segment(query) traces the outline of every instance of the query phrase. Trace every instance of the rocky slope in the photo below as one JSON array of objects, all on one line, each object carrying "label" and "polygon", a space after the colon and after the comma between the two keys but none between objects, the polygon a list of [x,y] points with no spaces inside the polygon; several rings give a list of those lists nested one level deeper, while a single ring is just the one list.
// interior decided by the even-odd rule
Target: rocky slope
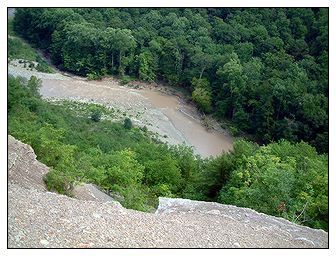
[{"label": "rocky slope", "polygon": [[202,202],[180,199],[160,198],[160,203],[156,213],[145,213],[123,208],[119,203],[112,201],[97,191],[93,185],[85,185],[77,189],[77,199],[68,197],[47,191],[43,183],[43,175],[48,172],[48,167],[38,162],[32,148],[8,136],[8,244],[9,248],[38,248],[77,247],[81,248],[96,247],[110,248],[115,247],[208,247],[235,248],[246,247],[307,248],[311,247],[324,248],[328,247],[328,233],[294,224],[286,220],[265,215],[249,209],[215,203]]}]

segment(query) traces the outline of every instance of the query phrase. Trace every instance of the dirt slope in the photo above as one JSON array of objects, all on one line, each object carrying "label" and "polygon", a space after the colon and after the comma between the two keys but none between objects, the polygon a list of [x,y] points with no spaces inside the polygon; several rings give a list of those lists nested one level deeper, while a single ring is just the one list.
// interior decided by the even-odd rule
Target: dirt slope
[{"label": "dirt slope", "polygon": [[77,199],[71,198],[46,191],[41,177],[48,171],[48,167],[36,161],[36,157],[31,147],[16,140],[8,135],[8,163],[9,173],[8,196],[8,242],[9,248],[72,247],[84,248],[89,247],[183,247],[219,247],[224,248],[237,247],[270,247],[285,248],[328,247],[328,233],[297,225],[285,220],[258,213],[252,210],[233,206],[179,199],[160,198],[160,204],[156,213],[145,213],[123,208],[119,203],[106,200],[98,200],[87,198]]}]

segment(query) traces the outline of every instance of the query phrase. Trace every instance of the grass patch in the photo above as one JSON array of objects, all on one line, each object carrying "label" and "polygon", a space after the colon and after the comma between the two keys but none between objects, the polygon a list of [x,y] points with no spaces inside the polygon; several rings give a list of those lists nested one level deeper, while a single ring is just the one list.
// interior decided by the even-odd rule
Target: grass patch
[{"label": "grass patch", "polygon": [[122,85],[126,85],[132,81],[134,81],[134,78],[133,78],[129,76],[125,75],[121,77],[120,82]]},{"label": "grass patch", "polygon": [[33,48],[26,43],[21,39],[16,37],[10,37],[12,38],[8,38],[8,54],[9,58],[16,59],[22,59],[30,61],[36,61],[37,59],[37,55]]},{"label": "grass patch", "polygon": [[[34,61],[38,63],[36,67],[36,70],[40,72],[47,73],[54,73],[53,69],[48,65],[48,63],[37,54],[34,48],[33,48],[28,44],[24,42],[21,38],[13,36],[15,35],[13,30],[9,28],[9,32],[11,36],[12,37],[8,37],[8,55],[9,59],[18,59],[25,60],[30,62]],[[31,69],[33,68],[33,64],[25,68],[29,68]]]},{"label": "grass patch", "polygon": [[13,27],[13,17],[9,17],[11,18],[8,18],[8,35],[12,36],[16,36],[16,34]]}]

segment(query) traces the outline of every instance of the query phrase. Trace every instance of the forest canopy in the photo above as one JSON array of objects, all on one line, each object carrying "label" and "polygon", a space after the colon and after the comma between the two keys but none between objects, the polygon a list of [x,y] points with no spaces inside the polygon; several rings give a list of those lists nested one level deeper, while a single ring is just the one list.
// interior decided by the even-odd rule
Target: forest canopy
[{"label": "forest canopy", "polygon": [[165,81],[175,86],[185,87],[201,111],[213,114],[219,119],[228,120],[242,130],[255,135],[258,140],[265,143],[285,139],[294,142],[306,141],[315,147],[320,152],[328,152],[328,8],[323,8],[16,8],[13,25],[16,32],[31,43],[49,53],[53,62],[61,69],[94,79],[107,75],[131,76],[146,81]]}]

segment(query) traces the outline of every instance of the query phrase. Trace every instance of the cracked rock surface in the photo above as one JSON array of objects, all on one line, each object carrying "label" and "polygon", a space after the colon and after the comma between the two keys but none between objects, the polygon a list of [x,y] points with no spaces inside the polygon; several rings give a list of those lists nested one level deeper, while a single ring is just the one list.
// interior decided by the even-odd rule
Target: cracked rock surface
[{"label": "cracked rock surface", "polygon": [[215,203],[194,201],[185,199],[160,198],[160,203],[156,213],[145,213],[123,208],[118,202],[111,201],[105,196],[94,190],[94,186],[86,185],[80,188],[75,199],[47,191],[43,182],[43,175],[48,172],[48,167],[38,162],[32,148],[8,136],[8,247],[13,248],[81,248],[102,247],[106,248],[125,247],[156,247],[160,248],[173,247],[210,247],[233,248],[255,247],[276,248],[328,248],[328,233],[295,224],[283,219],[265,215],[249,209]]}]

